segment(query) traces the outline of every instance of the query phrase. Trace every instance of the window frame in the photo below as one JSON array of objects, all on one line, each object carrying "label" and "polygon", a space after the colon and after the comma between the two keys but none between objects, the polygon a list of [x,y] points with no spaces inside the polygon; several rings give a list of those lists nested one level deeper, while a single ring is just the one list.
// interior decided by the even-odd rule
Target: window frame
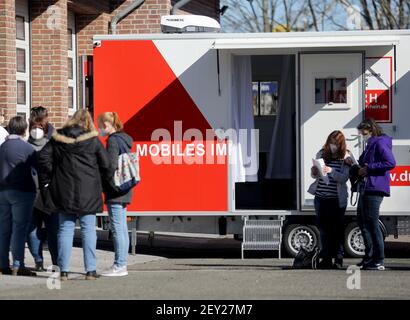
[{"label": "window frame", "polygon": [[[24,24],[24,39],[18,38],[17,35],[17,24],[16,27],[15,43],[16,51],[16,113],[22,114],[26,114],[26,119],[30,118],[29,117],[31,104],[31,41],[29,7],[29,0],[16,0],[15,5],[15,21],[19,18],[23,18]],[[25,51],[25,72],[17,71],[17,50],[21,49]],[[25,104],[18,103],[17,90],[18,82],[21,81],[25,82]]]},{"label": "window frame", "polygon": [[[353,82],[352,80],[353,76],[351,73],[331,73],[322,72],[318,73],[312,73],[313,89],[314,90],[313,97],[313,104],[317,109],[330,110],[346,110],[351,109],[350,105],[351,105],[352,90],[349,84]],[[316,103],[316,79],[339,79],[344,77],[346,80],[346,102],[344,103],[327,102],[321,103]]]},{"label": "window frame", "polygon": [[[269,79],[263,79],[253,80],[252,82],[252,86],[256,83],[257,83],[258,87],[258,95],[257,99],[258,109],[258,114],[256,114],[255,115],[253,106],[252,105],[253,116],[256,117],[273,117],[277,116],[277,112],[278,110],[273,114],[261,114],[261,83],[274,82],[278,83],[277,84],[277,92],[279,97],[280,83],[280,79],[276,78],[271,78]],[[253,92],[253,88],[252,87],[252,92]]]},{"label": "window frame", "polygon": [[[69,37],[68,33],[71,29],[71,47],[67,44],[67,82],[68,88],[72,88],[73,92],[72,105],[70,100],[69,102],[69,89],[67,89],[67,98],[68,114],[71,115],[76,111],[78,107],[78,103],[77,99],[78,95],[77,78],[78,80],[77,67],[77,45],[76,40],[77,42],[76,29],[76,19],[74,11],[68,11],[67,16],[67,41]],[[69,69],[68,67],[69,59],[71,59],[73,68],[72,69],[72,73],[70,76],[68,73]]]}]

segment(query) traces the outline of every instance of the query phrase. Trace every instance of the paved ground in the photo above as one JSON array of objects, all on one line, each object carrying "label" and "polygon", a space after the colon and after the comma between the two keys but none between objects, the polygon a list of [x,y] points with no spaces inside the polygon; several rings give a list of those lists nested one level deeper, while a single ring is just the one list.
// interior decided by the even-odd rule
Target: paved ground
[{"label": "paved ground", "polygon": [[[63,282],[60,290],[51,290],[47,288],[48,273],[42,273],[36,278],[1,276],[0,281],[0,299],[168,299],[410,299],[410,259],[408,238],[404,242],[400,240],[386,243],[387,255],[393,257],[386,260],[388,270],[381,272],[363,271],[354,276],[360,276],[360,284],[356,278],[356,285],[360,285],[360,289],[348,289],[348,285],[353,283],[351,276],[344,271],[315,271],[289,270],[292,260],[288,258],[282,259],[251,259],[241,260],[232,256],[237,254],[237,248],[231,248],[233,243],[229,242],[228,258],[224,259],[204,253],[202,257],[197,257],[198,253],[191,259],[184,258],[188,253],[179,255],[174,252],[174,257],[165,258],[151,255],[138,255],[130,257],[129,276],[122,278],[101,278],[96,281],[85,281],[82,272],[81,249],[74,249],[73,258],[73,271],[68,282]],[[98,254],[100,271],[110,265],[113,253],[108,251],[99,250]],[[346,259],[346,265],[356,263],[358,259]],[[143,251],[151,251],[147,247]],[[213,239],[212,244],[217,242]]]}]

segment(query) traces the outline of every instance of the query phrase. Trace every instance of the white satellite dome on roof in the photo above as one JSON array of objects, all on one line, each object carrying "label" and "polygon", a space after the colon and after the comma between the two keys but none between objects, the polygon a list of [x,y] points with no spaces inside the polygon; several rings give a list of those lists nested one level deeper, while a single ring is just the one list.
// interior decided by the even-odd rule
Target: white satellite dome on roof
[{"label": "white satellite dome on roof", "polygon": [[206,16],[198,15],[168,15],[161,17],[161,29],[163,33],[174,33],[207,32],[218,32],[221,28],[219,22],[212,18]]}]

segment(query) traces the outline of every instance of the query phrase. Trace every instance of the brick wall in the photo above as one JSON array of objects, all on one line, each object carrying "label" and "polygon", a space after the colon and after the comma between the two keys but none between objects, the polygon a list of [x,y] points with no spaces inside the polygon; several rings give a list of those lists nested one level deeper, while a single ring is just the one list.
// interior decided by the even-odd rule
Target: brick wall
[{"label": "brick wall", "polygon": [[[113,17],[130,4],[132,0],[123,1],[117,8],[110,9],[109,0],[48,0],[30,0],[31,30],[31,106],[43,105],[48,108],[51,122],[57,127],[63,125],[68,115],[68,78],[67,51],[68,47],[67,38],[67,10],[75,11],[76,16],[77,50],[78,56],[87,55],[92,55],[92,37],[96,34],[109,34],[109,23]],[[0,113],[4,113],[7,120],[16,114],[16,75],[15,0],[0,0]],[[172,6],[176,1],[172,0],[147,0],[140,7],[117,24],[117,30],[118,34],[141,33],[160,33],[160,16],[170,14]],[[218,19],[219,0],[193,0],[178,13],[204,14]],[[60,15],[54,22],[50,20],[50,11],[46,10],[52,5],[58,6]],[[80,59],[76,60],[78,72]],[[81,74],[77,72],[79,81]],[[77,91],[77,100],[79,95]]]},{"label": "brick wall", "polygon": [[5,118],[5,121],[16,114],[16,66],[15,19],[15,5],[14,0],[1,0],[0,3],[0,113],[4,114]]},{"label": "brick wall", "polygon": [[[32,19],[31,23],[32,33],[32,106],[42,105],[48,108],[51,122],[58,128],[66,121],[68,114],[68,91],[67,40],[67,0],[60,0],[56,1],[48,0],[33,0],[31,3],[31,11]],[[50,5],[57,5],[61,13],[54,22],[50,19],[50,14],[46,11]]]},{"label": "brick wall", "polygon": [[[163,15],[169,15],[171,8],[170,0],[146,0],[140,7],[125,18],[117,25],[117,34],[142,33],[157,33],[161,32],[160,27],[160,17]],[[132,0],[126,0],[120,7],[113,11],[112,16],[114,16],[132,2]]]},{"label": "brick wall", "polygon": [[76,14],[77,46],[78,56],[85,55],[92,55],[93,50],[92,41],[93,36],[99,34],[108,34],[109,23],[111,19],[110,15],[106,13],[92,15]]}]

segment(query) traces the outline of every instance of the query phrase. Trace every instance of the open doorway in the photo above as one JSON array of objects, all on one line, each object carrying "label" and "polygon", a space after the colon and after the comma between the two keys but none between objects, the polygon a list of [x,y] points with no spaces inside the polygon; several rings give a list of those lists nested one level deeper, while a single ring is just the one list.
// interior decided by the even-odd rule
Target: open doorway
[{"label": "open doorway", "polygon": [[296,103],[295,80],[295,55],[256,55],[251,57],[253,104],[253,117],[255,129],[259,129],[259,148],[258,161],[259,165],[257,177],[257,181],[249,182],[235,182],[235,209],[254,209],[265,210],[296,209]]}]

